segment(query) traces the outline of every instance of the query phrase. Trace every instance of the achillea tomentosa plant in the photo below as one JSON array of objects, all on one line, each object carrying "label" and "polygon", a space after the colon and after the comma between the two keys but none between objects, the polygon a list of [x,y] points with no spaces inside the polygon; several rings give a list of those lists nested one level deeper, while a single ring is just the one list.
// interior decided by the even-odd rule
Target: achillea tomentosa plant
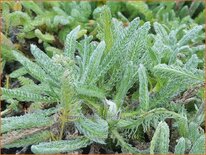
[{"label": "achillea tomentosa plant", "polygon": [[[79,25],[66,36],[64,53],[55,55],[51,58],[42,51],[35,45],[31,45],[31,51],[36,61],[30,60],[17,51],[13,51],[14,56],[24,66],[10,74],[10,76],[19,80],[22,87],[11,89],[1,88],[2,94],[2,99],[12,104],[7,109],[15,110],[14,106],[25,102],[31,102],[31,111],[24,115],[20,116],[6,117],[2,118],[3,148],[23,147],[31,145],[31,149],[33,153],[71,153],[79,150],[89,145],[98,143],[101,147],[106,146],[110,149],[114,145],[120,146],[122,152],[135,154],[142,153],[170,153],[169,145],[169,126],[164,122],[167,118],[175,120],[171,128],[178,131],[180,138],[173,152],[177,154],[192,153],[204,153],[204,133],[201,125],[204,120],[204,108],[203,99],[201,95],[202,90],[196,87],[203,84],[204,80],[204,74],[202,69],[198,68],[199,58],[195,55],[186,55],[190,60],[184,59],[180,64],[177,55],[185,45],[189,45],[191,40],[196,36],[202,27],[200,27],[193,33],[194,29],[185,33],[176,46],[171,45],[171,50],[164,50],[166,45],[170,48],[169,43],[162,46],[163,49],[156,51],[157,47],[150,47],[153,42],[160,41],[160,37],[167,37],[165,30],[160,24],[156,23],[154,25],[157,37],[152,38],[149,32],[151,26],[149,22],[140,25],[140,19],[135,19],[125,28],[121,22],[111,18],[110,10],[104,6],[100,16],[102,17],[99,26],[99,34],[100,42],[92,41],[92,36],[85,36],[81,41],[77,41],[77,35],[80,30]],[[184,101],[192,97],[186,92],[195,88],[198,93],[192,95],[196,104],[196,111],[192,113],[194,117],[188,116],[184,105]],[[136,147],[134,141],[145,141],[141,136],[145,133],[149,135],[155,128],[156,130],[151,140],[150,147],[143,150]],[[178,96],[183,94],[183,99],[173,99]],[[129,91],[132,95],[131,100],[128,95]],[[173,54],[173,49],[179,50]],[[135,105],[133,101],[139,102]],[[33,78],[28,77],[29,73]],[[109,25],[105,25],[106,21]]]},{"label": "achillea tomentosa plant", "polygon": [[192,26],[196,23],[200,24],[204,24],[204,2],[173,2],[167,3],[136,1],[138,2],[115,2],[111,1],[93,2],[62,2],[58,1],[50,3],[46,2],[35,2],[31,0],[29,1],[19,1],[3,2],[1,10],[2,12],[2,60],[2,70],[7,62],[13,62],[15,59],[12,53],[13,49],[19,50],[26,54],[29,53],[29,45],[31,40],[38,40],[38,44],[43,44],[44,50],[50,56],[56,53],[61,53],[66,36],[70,31],[78,25],[81,25],[81,30],[78,34],[78,38],[87,33],[96,37],[98,18],[98,13],[101,9],[101,5],[104,4],[110,8],[112,16],[124,22],[125,25],[134,18],[138,16],[144,21],[157,22],[166,24],[169,27],[173,27],[174,29],[178,29],[184,25]]}]

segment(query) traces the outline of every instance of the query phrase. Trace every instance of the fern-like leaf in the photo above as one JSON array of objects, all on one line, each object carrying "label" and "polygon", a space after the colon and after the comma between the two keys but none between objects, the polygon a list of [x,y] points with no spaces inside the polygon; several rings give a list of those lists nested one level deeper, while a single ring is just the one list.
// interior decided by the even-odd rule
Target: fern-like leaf
[{"label": "fern-like leaf", "polygon": [[[159,77],[167,80],[167,83],[163,86],[159,92],[155,94],[155,95],[151,100],[151,108],[156,106],[159,105],[165,105],[170,102],[170,100],[174,97],[179,93],[192,86],[194,86],[198,84],[203,83],[204,79],[204,72],[201,70],[196,69],[192,71],[178,66],[170,66],[163,64],[161,64],[154,67],[154,73],[157,77],[157,74]],[[181,84],[181,88],[180,86]]]},{"label": "fern-like leaf", "polygon": [[105,46],[106,46],[104,41],[103,41],[101,42],[100,42],[92,54],[89,61],[88,65],[86,66],[85,71],[82,77],[81,81],[83,84],[85,80],[90,80],[91,82],[91,78],[92,80],[95,74],[96,76],[100,63],[101,59],[103,55],[104,49],[105,51]]},{"label": "fern-like leaf", "polygon": [[77,86],[76,89],[76,90],[79,95],[83,95],[89,97],[96,97],[100,99],[104,99],[106,94],[105,93],[104,91],[97,87],[85,85],[79,85],[81,86]]},{"label": "fern-like leaf", "polygon": [[161,64],[154,67],[154,74],[158,75],[163,78],[172,79],[180,80],[190,82],[190,80],[193,84],[202,83],[204,80],[204,75],[202,71],[197,69],[195,73],[185,69],[181,68],[177,66],[168,66],[164,64]]},{"label": "fern-like leaf", "polygon": [[31,51],[34,56],[37,59],[35,59],[37,62],[45,71],[46,72],[52,76],[52,78],[56,79],[60,79],[58,78],[63,74],[63,70],[64,70],[62,66],[59,64],[55,64],[55,62],[53,62],[51,58],[50,58],[42,51],[38,48],[37,47],[36,45],[31,45]]},{"label": "fern-like leaf", "polygon": [[85,135],[89,139],[98,143],[105,144],[104,140],[107,138],[108,134],[108,123],[104,120],[100,118],[98,117],[100,116],[95,116],[95,121],[93,121],[90,119],[89,119],[82,115],[76,123],[75,121],[75,124],[79,131]]},{"label": "fern-like leaf", "polygon": [[197,25],[199,26],[196,26],[187,32],[181,39],[180,41],[179,39],[178,46],[180,47],[185,45],[192,39],[193,39],[198,36],[198,34],[202,29],[203,27],[201,25]]},{"label": "fern-like leaf", "polygon": [[4,145],[3,144],[3,148],[11,148],[18,147],[16,148],[28,146],[30,145],[37,144],[44,141],[48,140],[51,136],[51,133],[48,131],[41,131],[43,132],[38,132],[32,135],[30,135],[26,137],[19,139],[11,143]]},{"label": "fern-like leaf", "polygon": [[70,32],[67,36],[65,41],[65,45],[64,54],[69,57],[69,58],[74,59],[74,54],[76,47],[76,43],[77,35],[80,29],[80,26],[78,26]]},{"label": "fern-like leaf", "polygon": [[11,79],[12,78],[17,78],[26,74],[27,74],[27,70],[23,67],[20,68],[14,71],[9,75]]},{"label": "fern-like leaf", "polygon": [[[168,118],[174,118],[182,127],[183,125],[185,129],[183,130],[187,130],[188,129],[187,124],[187,119],[183,116],[179,114],[172,111],[170,111],[164,108],[155,108],[157,109],[153,109],[147,112],[144,112],[138,115],[136,114],[132,114],[131,112],[131,115],[127,116],[122,115],[121,117],[122,117],[117,124],[117,127],[120,129],[137,129],[141,124],[143,127],[145,132],[152,126],[157,126],[160,121],[163,121]],[[132,119],[130,118],[127,119],[127,117],[132,117]],[[179,127],[180,129],[180,126]]]},{"label": "fern-like leaf", "polygon": [[33,62],[31,61],[27,58],[18,52],[14,51],[13,52],[13,53],[16,58],[28,71],[32,76],[38,80],[43,81],[44,81],[47,76],[44,70],[39,66]]},{"label": "fern-like leaf", "polygon": [[114,41],[112,30],[111,27],[112,29],[112,22],[111,18],[112,20],[110,9],[106,6],[105,6],[101,8],[101,11],[98,24],[99,24],[99,32],[98,34],[102,40],[104,40],[106,44],[106,48],[105,52],[107,53],[112,46]]},{"label": "fern-like leaf", "polygon": [[205,154],[205,135],[204,134],[198,138],[192,147],[189,153],[190,154]]},{"label": "fern-like leaf", "polygon": [[166,39],[164,40],[162,41],[164,42],[168,42],[169,41],[168,34],[168,33],[164,27],[160,24],[156,22],[154,24],[154,28],[156,33],[161,36],[162,39]]},{"label": "fern-like leaf", "polygon": [[140,64],[138,72],[139,78],[139,97],[140,105],[141,109],[146,110],[149,108],[149,97],[148,86],[148,82],[147,78],[146,71],[145,67],[141,64]]},{"label": "fern-like leaf", "polygon": [[111,69],[121,56],[122,57],[124,56],[120,54],[123,53],[124,53],[125,47],[127,43],[131,38],[138,26],[139,21],[138,19],[134,19],[130,24],[130,26],[123,31],[123,32],[119,34],[118,38],[116,40],[108,53],[104,58],[99,68],[100,72],[97,72],[99,73],[95,75],[95,77],[91,83],[92,84],[96,82],[103,76],[107,73],[109,69]]},{"label": "fern-like leaf", "polygon": [[122,78],[120,82],[120,85],[116,87],[117,91],[117,94],[115,96],[115,103],[117,103],[118,108],[122,106],[125,97],[127,93],[127,92],[132,85],[134,84],[137,79],[137,71],[135,71],[135,68],[132,62],[130,62],[125,66],[127,66]]},{"label": "fern-like leaf", "polygon": [[38,154],[47,154],[64,153],[70,153],[77,150],[85,147],[91,143],[89,139],[82,137],[84,138],[77,138],[73,140],[63,140],[59,141],[47,142],[41,143],[37,145],[32,145],[31,149],[33,153]]},{"label": "fern-like leaf", "polygon": [[190,122],[189,127],[189,131],[190,135],[189,133],[188,137],[192,143],[195,143],[197,140],[204,132],[203,130],[201,131],[200,129],[202,128],[200,127],[199,126],[198,124],[194,122]]},{"label": "fern-like leaf", "polygon": [[10,117],[6,118],[2,118],[2,122],[1,131],[3,133],[8,132],[14,130],[20,129],[24,129],[38,127],[44,127],[49,126],[51,125],[53,121],[49,116],[53,114],[56,110],[52,109],[48,109],[50,110],[41,110],[36,113],[26,114],[22,116]]},{"label": "fern-like leaf", "polygon": [[1,88],[2,94],[3,96],[7,98],[11,98],[16,99],[20,101],[28,101],[41,102],[45,102],[50,103],[59,101],[57,99],[53,97],[45,96],[35,93],[22,90],[15,89],[11,89]]},{"label": "fern-like leaf", "polygon": [[163,154],[167,154],[169,149],[169,129],[168,125],[164,122],[160,122],[158,126],[159,127],[157,127],[152,139],[150,149],[150,154],[154,154],[156,153]]},{"label": "fern-like leaf", "polygon": [[191,55],[193,56],[185,63],[184,68],[189,69],[187,70],[192,70],[197,68],[198,66],[198,60],[199,60],[196,54],[193,54],[195,55]]}]

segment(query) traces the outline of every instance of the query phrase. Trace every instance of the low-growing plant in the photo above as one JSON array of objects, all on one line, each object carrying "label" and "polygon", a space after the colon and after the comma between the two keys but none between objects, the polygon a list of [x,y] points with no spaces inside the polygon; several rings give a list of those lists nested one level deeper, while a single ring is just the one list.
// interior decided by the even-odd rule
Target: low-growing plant
[{"label": "low-growing plant", "polygon": [[29,52],[27,43],[30,43],[37,39],[40,46],[42,46],[49,56],[53,55],[53,54],[62,52],[62,47],[65,41],[66,35],[74,28],[79,25],[81,25],[81,30],[77,36],[80,37],[87,33],[96,37],[98,21],[98,12],[101,12],[102,5],[104,4],[111,9],[111,16],[123,21],[125,26],[138,15],[142,21],[149,21],[152,23],[156,21],[165,24],[170,28],[177,29],[185,24],[192,26],[196,23],[204,24],[204,12],[202,12],[204,6],[204,2],[172,2],[168,3],[146,2],[141,1],[135,2],[114,2],[110,1],[100,2],[54,2],[50,3],[46,2],[22,1],[16,1],[18,2],[11,1],[11,2],[2,2],[2,24],[3,38],[8,38],[15,45],[9,46],[7,41],[4,39],[3,42],[2,56],[4,63],[8,60],[13,60],[14,58],[11,51],[13,46],[19,50],[25,53]]},{"label": "low-growing plant", "polygon": [[[189,152],[189,154],[204,154],[205,152],[205,148],[204,131],[200,128],[198,128],[198,124],[192,122],[189,124],[189,128],[190,136],[189,134],[187,138],[180,137],[182,138],[178,139],[177,144],[176,143],[174,154],[184,154]],[[169,152],[169,126],[164,122],[160,122],[157,127],[151,142],[150,150],[150,154],[160,153],[161,154],[168,154]],[[192,136],[196,135],[195,136],[195,137]]]},{"label": "low-growing plant", "polygon": [[[3,140],[3,148],[26,147],[31,145],[31,151],[36,154],[63,153],[72,153],[88,146],[99,144],[100,148],[107,147],[113,151],[116,147],[120,147],[122,153],[140,154],[144,153],[159,154],[173,153],[177,154],[190,153],[204,154],[204,138],[202,126],[204,119],[203,93],[204,73],[202,64],[203,58],[195,52],[202,52],[203,42],[199,36],[202,31],[203,26],[197,26],[178,35],[179,31],[167,29],[157,22],[153,24],[156,34],[152,34],[150,22],[141,23],[140,19],[136,18],[126,26],[122,22],[112,18],[112,14],[107,6],[103,6],[96,15],[100,17],[98,21],[98,35],[99,41],[94,41],[92,36],[84,35],[84,39],[78,40],[78,35],[80,31],[80,25],[73,29],[66,37],[63,52],[57,53],[50,57],[33,43],[29,48],[35,60],[31,60],[18,51],[13,50],[12,52],[17,61],[23,66],[11,73],[10,77],[19,81],[20,86],[12,89],[1,88],[2,95],[1,99],[11,104],[2,113],[2,124],[1,129]],[[178,142],[174,150],[170,149],[170,133],[172,129],[177,131]],[[27,114],[16,116],[14,111],[19,112],[19,107],[25,102],[29,104]],[[150,141],[149,147],[143,149],[135,146],[136,141],[146,142],[145,133]],[[189,110],[188,104],[196,108]],[[172,124],[166,125],[169,120]]]}]

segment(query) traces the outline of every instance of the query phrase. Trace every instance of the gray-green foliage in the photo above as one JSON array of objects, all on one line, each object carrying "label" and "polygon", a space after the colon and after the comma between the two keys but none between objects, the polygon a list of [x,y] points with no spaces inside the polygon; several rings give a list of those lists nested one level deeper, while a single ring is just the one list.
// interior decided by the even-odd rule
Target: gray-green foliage
[{"label": "gray-green foliage", "polygon": [[138,72],[139,74],[139,79],[140,83],[139,94],[140,98],[139,96],[140,105],[143,110],[147,110],[149,107],[149,97],[148,86],[148,82],[147,78],[146,71],[143,65],[140,65]]},{"label": "gray-green foliage", "polygon": [[108,131],[108,123],[104,120],[100,118],[97,117],[99,116],[96,116],[95,121],[90,120],[83,116],[81,116],[81,117],[76,123],[76,125],[77,129],[87,137],[92,140],[98,143],[105,144],[105,139],[107,139]]},{"label": "gray-green foliage", "polygon": [[[9,144],[4,144],[4,148],[8,148],[21,147],[29,146],[35,144],[37,144],[41,142],[46,141],[50,138],[51,138],[50,132],[48,130],[46,131],[42,131],[35,133],[31,135],[29,135],[20,139],[15,140],[14,142],[10,142]],[[3,136],[4,140],[5,139],[8,138]]]},{"label": "gray-green foliage", "polygon": [[[161,60],[161,62],[171,64],[169,65],[175,64],[179,64],[181,65],[184,60],[184,56],[189,55],[196,54],[197,50],[195,49],[200,46],[198,43],[198,41],[201,45],[202,40],[197,38],[200,36],[200,32],[203,33],[201,30],[203,29],[203,26],[199,25],[193,26],[193,28],[189,30],[185,31],[183,31],[186,26],[186,25],[182,24],[179,28],[175,29],[170,29],[165,25],[156,22],[154,23],[154,27],[156,34],[156,36],[152,36],[156,38],[154,38],[154,42],[155,42],[152,48],[159,56]],[[204,50],[204,46],[201,46],[201,47],[198,51],[200,50]],[[195,44],[193,43],[196,38]]]},{"label": "gray-green foliage", "polygon": [[[23,25],[23,28],[18,35],[18,39],[22,41],[22,39],[30,38],[38,38],[40,42],[51,43],[55,41],[54,32],[59,32],[58,37],[62,42],[66,39],[65,33],[67,33],[73,28],[80,24],[84,27],[87,27],[87,23],[89,19],[88,19],[91,14],[91,6],[90,2],[56,2],[52,3],[42,2],[36,2],[32,1],[26,2],[22,1],[17,4],[10,2],[5,2],[3,5],[3,17],[5,20],[7,25],[4,29],[6,32],[9,27],[15,27]],[[21,6],[24,11],[17,9],[12,12],[10,12],[16,5]],[[45,25],[47,30],[43,30],[41,26]],[[59,29],[59,26],[64,26],[64,28]]]},{"label": "gray-green foliage", "polygon": [[89,139],[80,137],[73,140],[64,140],[52,142],[49,142],[41,143],[37,145],[33,145],[31,148],[32,152],[34,152],[36,154],[46,154],[63,153],[68,152],[70,153],[74,151],[83,148],[81,147],[85,147],[91,143]]},{"label": "gray-green foliage", "polygon": [[[169,126],[164,122],[160,122],[157,127],[155,131],[154,135],[151,142],[150,149],[150,154],[156,154],[154,153],[163,154],[168,154],[169,152],[169,133],[170,135]],[[188,137],[182,137],[179,139],[178,140],[177,145],[176,143],[174,154],[185,154],[187,150],[191,150],[189,152],[189,154],[204,154],[205,152],[205,148],[204,150],[205,144],[204,137],[205,139],[204,133],[200,133],[199,137],[194,141],[190,141],[192,140]],[[191,131],[190,130],[190,134],[195,134],[195,130],[190,127]],[[192,122],[190,122],[194,124],[196,123]]]},{"label": "gray-green foliage", "polygon": [[[162,79],[166,79],[167,82],[151,101],[154,105],[166,104],[167,100],[172,98],[177,94],[183,91],[191,86],[197,85],[198,84],[203,83],[204,79],[204,72],[201,70],[194,68],[192,71],[187,69],[182,68],[178,66],[162,64],[160,64],[154,67],[154,74],[161,78]],[[181,84],[181,87],[178,86]]]},{"label": "gray-green foliage", "polygon": [[23,115],[24,116],[17,116],[5,118],[2,119],[2,125],[3,123],[1,130],[2,128],[1,132],[4,133],[14,130],[21,129],[26,129],[36,127],[41,127],[50,126],[52,123],[52,119],[49,117],[56,111],[53,109],[48,109],[50,110],[39,111],[35,113]]},{"label": "gray-green foliage", "polygon": [[200,136],[193,145],[189,153],[192,154],[205,154],[205,135],[204,134]]},{"label": "gray-green foliage", "polygon": [[157,127],[151,142],[150,149],[150,154],[166,154],[168,153],[169,145],[169,129],[168,125],[164,122],[160,122]]},{"label": "gray-green foliage", "polygon": [[[202,153],[203,143],[201,123],[189,123],[191,120],[191,115],[186,112],[187,108],[173,101],[174,97],[181,96],[183,92],[196,86],[204,83],[204,76],[203,67],[199,65],[200,59],[197,50],[193,43],[198,43],[202,48],[202,40],[198,38],[198,33],[202,30],[202,26],[196,26],[190,30],[186,30],[184,26],[176,30],[171,30],[164,25],[155,22],[153,26],[157,35],[151,34],[151,26],[150,22],[143,22],[137,17],[125,27],[122,22],[111,18],[111,12],[107,6],[101,7],[98,19],[98,34],[99,40],[93,41],[91,36],[85,35],[83,39],[78,40],[78,35],[80,31],[80,26],[76,27],[66,36],[63,53],[57,53],[51,57],[42,51],[35,45],[31,45],[31,52],[35,60],[30,60],[18,51],[12,51],[15,58],[24,66],[10,74],[13,79],[17,78],[20,83],[20,87],[11,89],[5,88],[1,88],[2,98],[8,102],[16,101],[16,104],[20,104],[24,101],[39,105],[45,106],[49,109],[38,110],[32,111],[22,116],[6,117],[2,119],[2,130],[5,135],[15,131],[25,131],[29,129],[45,127],[48,132],[42,137],[36,133],[31,136],[22,137],[11,143],[6,145],[7,148],[17,147],[31,145],[31,150],[35,153],[71,153],[87,146],[93,143],[103,144],[108,146],[107,142],[112,142],[121,147],[122,152],[126,152],[135,154],[140,153],[148,153],[149,149],[151,154],[160,153],[169,153],[169,127],[164,121],[168,119],[174,119],[173,128],[177,129],[181,137],[178,142],[175,148],[175,153],[179,154],[183,154],[188,147],[191,153]],[[133,142],[135,135],[142,135],[154,130],[156,129],[151,142],[150,147],[145,150],[140,150],[130,144],[130,141],[125,134],[129,132],[129,136]],[[24,5],[28,10],[32,10],[37,14],[42,15],[41,7],[39,8],[37,4],[32,8],[30,3],[25,2]],[[77,4],[75,1],[72,6],[77,9],[89,9],[90,7],[87,2],[81,2]],[[71,9],[72,16],[82,21],[88,19],[82,17],[78,12]],[[134,8],[138,8],[147,18],[150,18],[150,13],[145,12],[135,5]],[[54,7],[55,11],[65,16],[64,12],[58,8]],[[200,89],[199,94],[195,94],[202,101]],[[186,141],[191,142],[192,146],[187,146]],[[74,128],[75,132],[67,130],[69,128]],[[27,74],[32,75],[31,79],[25,76]],[[178,59],[181,55],[185,59]],[[77,134],[76,138],[71,136]],[[145,3],[140,3],[145,7]]]},{"label": "gray-green foliage", "polygon": [[185,140],[182,136],[178,141],[177,145],[175,147],[175,152],[173,153],[178,154],[185,154],[186,146],[185,147],[186,143]]}]

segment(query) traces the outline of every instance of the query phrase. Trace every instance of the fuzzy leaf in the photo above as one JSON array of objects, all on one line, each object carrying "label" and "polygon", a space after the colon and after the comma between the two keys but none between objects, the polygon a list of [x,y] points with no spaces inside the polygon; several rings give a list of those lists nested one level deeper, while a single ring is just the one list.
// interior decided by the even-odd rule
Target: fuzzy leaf
[{"label": "fuzzy leaf", "polygon": [[56,98],[50,97],[45,96],[31,92],[15,89],[11,89],[1,88],[2,94],[4,96],[11,98],[15,98],[20,101],[28,101],[43,102],[51,103],[52,102],[56,102],[57,100]]},{"label": "fuzzy leaf", "polygon": [[44,131],[36,133],[32,135],[30,135],[28,136],[17,140],[9,144],[3,145],[3,147],[9,149],[7,148],[12,148],[16,147],[16,148],[28,146],[34,144],[40,143],[40,142],[48,140],[51,136],[50,132],[48,131]]},{"label": "fuzzy leaf", "polygon": [[203,27],[199,25],[197,26],[196,26],[187,32],[181,39],[180,41],[179,39],[178,46],[180,47],[185,45],[192,39],[193,39],[198,36],[199,32],[201,31]]},{"label": "fuzzy leaf", "polygon": [[127,66],[124,73],[122,78],[120,82],[120,85],[116,88],[117,90],[117,94],[115,96],[115,103],[117,103],[118,108],[122,106],[125,97],[127,93],[127,92],[132,85],[133,84],[134,84],[137,79],[136,80],[137,75],[137,71],[133,71],[135,70],[134,66],[132,62],[130,62],[125,66]]},{"label": "fuzzy leaf", "polygon": [[160,76],[161,77],[169,79],[184,80],[188,80],[188,82],[190,81],[195,84],[196,83],[202,83],[204,80],[204,75],[202,71],[200,70],[196,70],[196,72],[193,72],[186,69],[181,68],[177,66],[168,66],[164,64],[161,64],[154,67],[154,72],[155,74]]},{"label": "fuzzy leaf", "polygon": [[105,6],[101,8],[101,11],[98,24],[99,24],[99,30],[98,34],[101,38],[101,39],[105,41],[106,45],[106,49],[105,52],[108,52],[109,50],[112,46],[114,41],[113,42],[113,38],[114,40],[112,31],[111,27],[112,29],[112,25],[111,18],[112,20],[110,9],[106,6]]},{"label": "fuzzy leaf", "polygon": [[91,55],[90,60],[89,58],[89,62],[82,77],[81,82],[84,83],[84,81],[88,79],[89,77],[89,80],[93,79],[94,75],[97,74],[101,59],[106,46],[104,41],[100,42],[94,51]]},{"label": "fuzzy leaf", "polygon": [[85,147],[90,144],[90,140],[89,140],[86,138],[77,138],[73,140],[66,140],[54,141],[41,143],[37,145],[32,145],[31,149],[33,153],[38,154],[47,154],[64,153],[70,153],[74,151]]},{"label": "fuzzy leaf", "polygon": [[42,127],[49,126],[51,125],[53,121],[49,116],[53,114],[56,110],[52,109],[48,109],[50,110],[41,110],[35,113],[27,114],[26,114],[22,116],[16,116],[12,117],[2,118],[2,122],[1,131],[3,133],[8,132],[14,130],[21,129],[25,129],[37,127]]},{"label": "fuzzy leaf", "polygon": [[36,64],[35,63],[31,61],[27,58],[18,52],[14,51],[13,52],[13,53],[17,60],[18,61],[24,66],[26,70],[28,70],[29,73],[35,78],[41,81],[44,81],[47,76],[44,70]]},{"label": "fuzzy leaf", "polygon": [[178,141],[177,145],[175,146],[175,150],[174,154],[185,154],[185,150],[186,148],[185,144],[185,140],[182,136]]},{"label": "fuzzy leaf", "polygon": [[80,85],[82,86],[78,86],[76,89],[76,90],[78,94],[87,96],[92,97],[96,97],[102,99],[106,98],[105,97],[105,95],[104,91],[103,91],[100,89],[99,88],[85,85]]},{"label": "fuzzy leaf", "polygon": [[150,154],[157,154],[155,153],[162,154],[167,154],[169,149],[169,129],[168,125],[164,122],[160,122],[158,126],[159,127],[157,127],[152,139],[150,149]]},{"label": "fuzzy leaf", "polygon": [[89,139],[98,143],[105,144],[104,140],[107,138],[108,134],[108,123],[104,120],[97,116],[94,117],[96,117],[94,121],[91,120],[82,115],[76,123],[75,121],[75,124],[79,131],[85,135]]},{"label": "fuzzy leaf", "polygon": [[42,51],[35,45],[31,45],[31,52],[34,56],[37,59],[35,59],[39,65],[43,68],[45,72],[51,75],[52,77],[53,78],[58,80],[63,73],[64,68],[59,64],[57,64]]},{"label": "fuzzy leaf", "polygon": [[204,134],[198,138],[192,147],[189,153],[190,154],[205,154],[205,135]]},{"label": "fuzzy leaf", "polygon": [[192,70],[197,68],[198,66],[198,60],[199,60],[196,54],[193,54],[195,55],[191,55],[193,56],[186,62],[184,67],[189,70]]},{"label": "fuzzy leaf", "polygon": [[76,47],[76,41],[78,33],[80,30],[80,26],[78,26],[70,32],[67,36],[65,41],[65,45],[64,54],[72,59],[74,59],[74,55]]},{"label": "fuzzy leaf", "polygon": [[163,41],[168,41],[169,38],[168,37],[167,38],[168,34],[164,27],[160,24],[156,22],[154,24],[154,28],[156,33],[162,37],[160,38],[164,38],[165,40]]},{"label": "fuzzy leaf", "polygon": [[[203,74],[202,70],[198,70],[194,73],[189,70],[180,67],[174,66],[169,66],[162,64],[154,67],[155,74],[160,76],[162,79],[166,79],[167,82],[161,87],[160,91],[155,94],[156,95],[152,97],[150,101],[151,104],[150,108],[155,107],[158,105],[165,105],[171,101],[174,97],[183,91],[190,87],[203,82]],[[181,88],[180,86],[181,84]]]},{"label": "fuzzy leaf", "polygon": [[140,105],[141,109],[146,110],[149,108],[149,97],[148,86],[148,82],[147,78],[146,71],[145,67],[141,64],[140,64],[138,72],[139,76],[139,97]]},{"label": "fuzzy leaf", "polygon": [[11,79],[12,78],[17,78],[23,75],[27,74],[27,70],[23,67],[20,68],[14,71],[9,75]]}]

